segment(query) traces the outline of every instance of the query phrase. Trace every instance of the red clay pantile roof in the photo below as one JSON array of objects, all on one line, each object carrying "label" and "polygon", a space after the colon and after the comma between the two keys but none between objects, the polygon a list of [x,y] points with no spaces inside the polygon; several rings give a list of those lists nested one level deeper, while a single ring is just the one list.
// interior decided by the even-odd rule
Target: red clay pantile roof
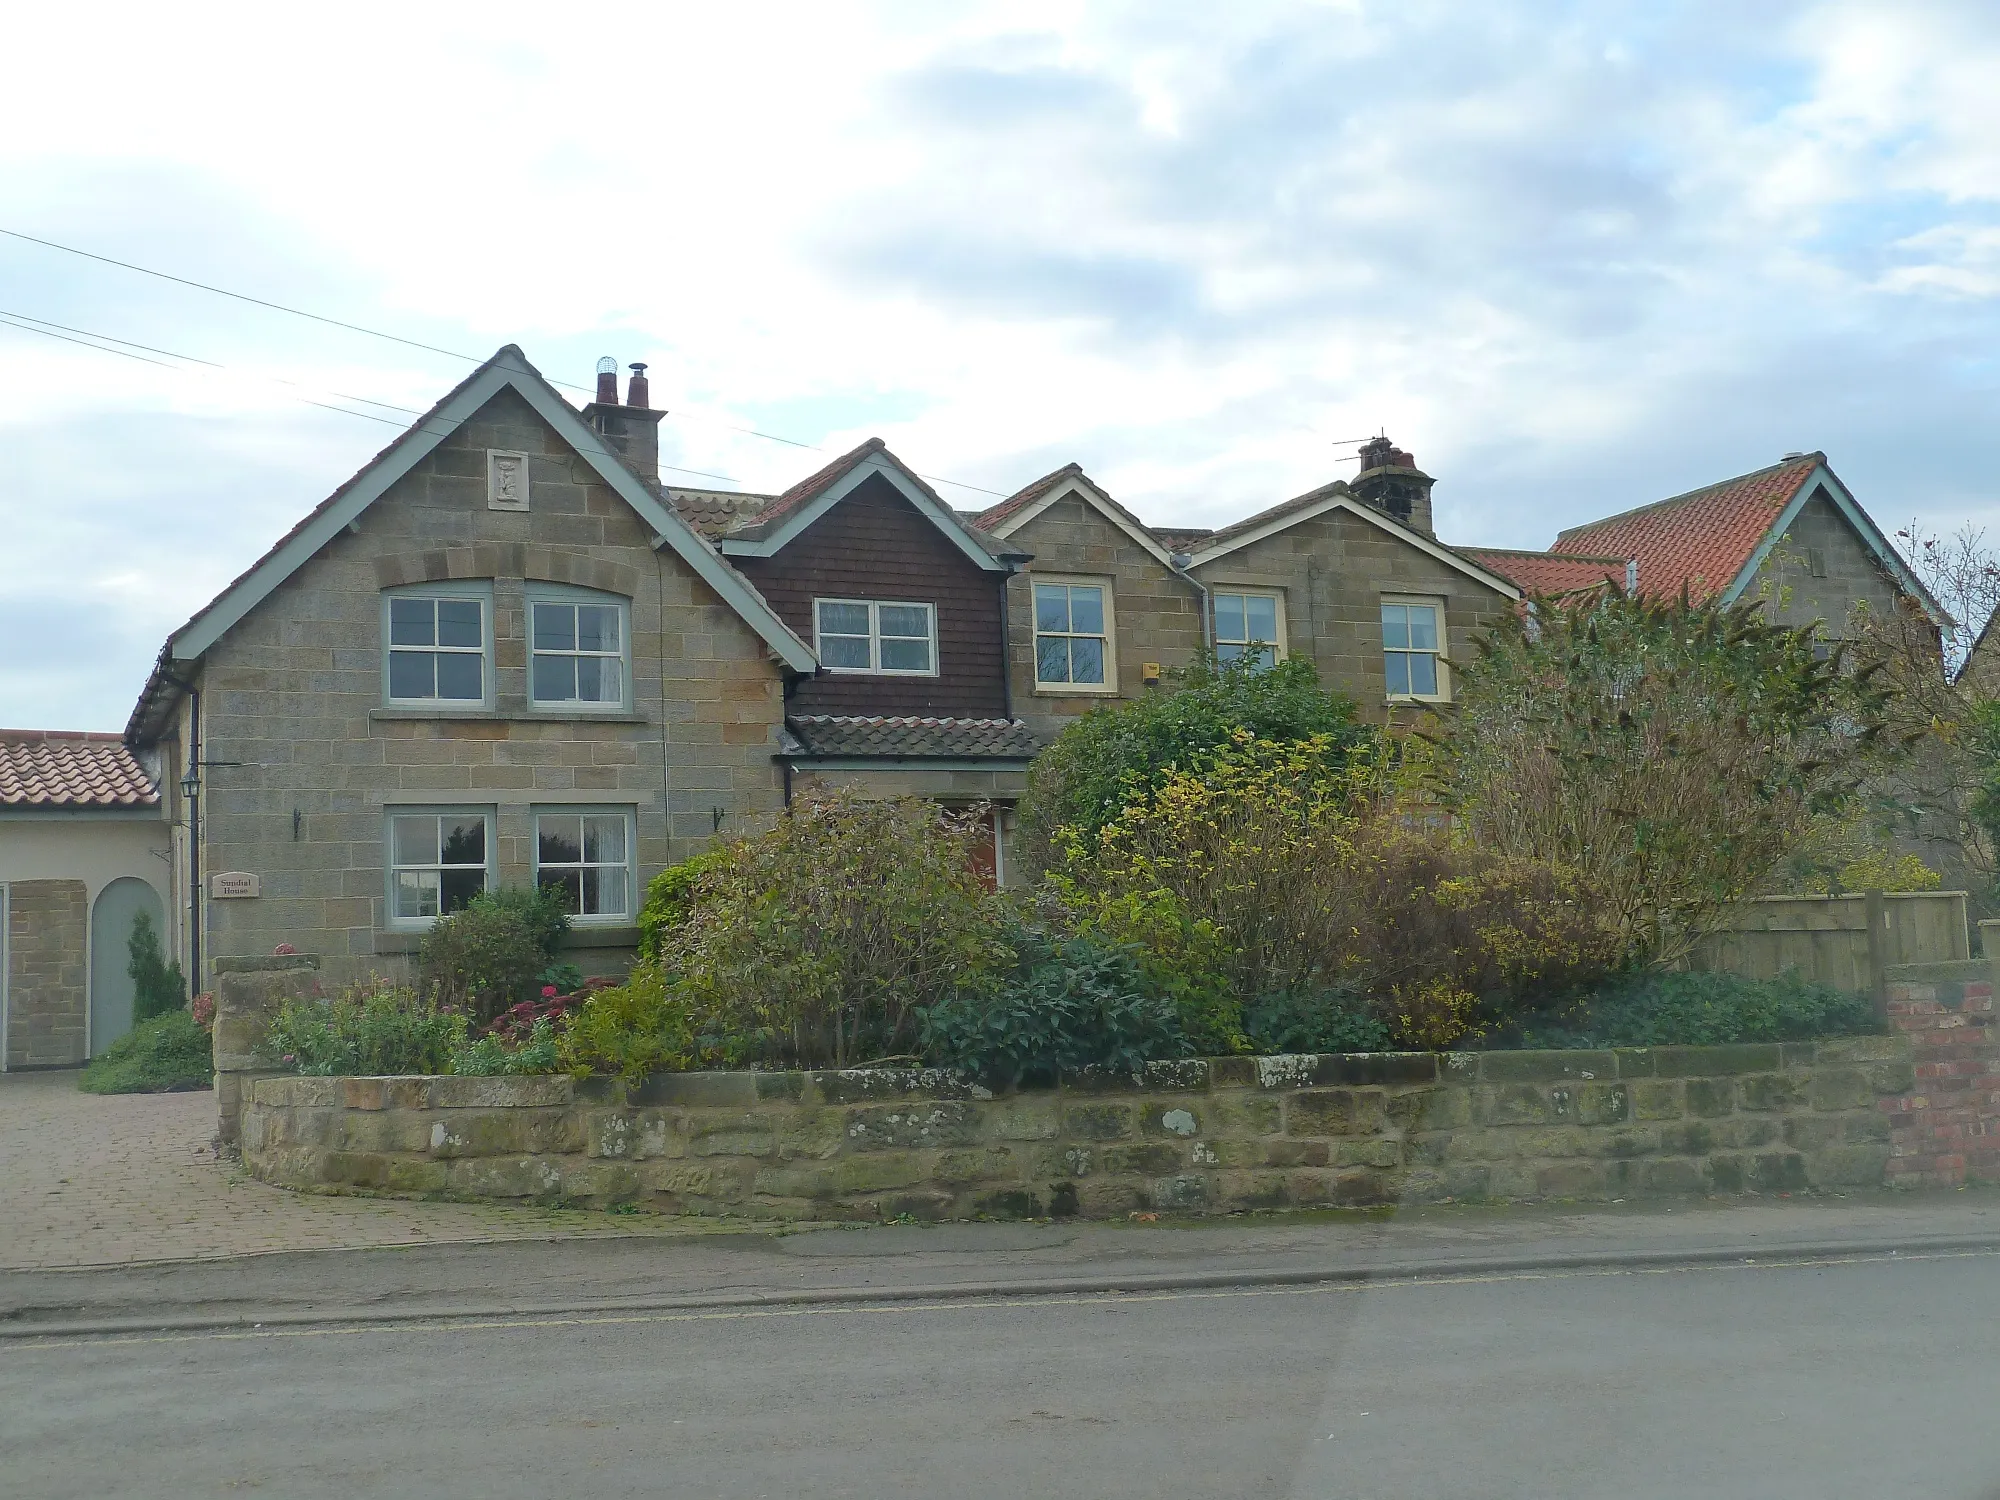
[{"label": "red clay pantile roof", "polygon": [[1169,553],[1191,554],[1201,545],[1213,539],[1216,534],[1213,528],[1159,527],[1149,527],[1149,531]]},{"label": "red clay pantile roof", "polygon": [[711,540],[719,539],[732,531],[760,518],[762,513],[775,497],[768,495],[734,491],[700,490],[672,487],[664,490],[665,499],[695,530]]},{"label": "red clay pantile roof", "polygon": [[159,790],[117,734],[52,731],[0,730],[0,808],[105,808],[157,806]]},{"label": "red clay pantile roof", "polygon": [[1637,558],[1639,590],[1651,594],[1677,592],[1686,582],[1691,596],[1698,599],[1726,588],[1736,577],[1809,476],[1827,461],[1824,454],[1816,452],[1785,460],[1773,466],[1562,532],[1552,550],[1571,555],[1585,554]]},{"label": "red clay pantile roof", "polygon": [[1593,588],[1611,579],[1623,587],[1627,576],[1626,559],[1620,558],[1462,546],[1453,549],[1480,566],[1511,581],[1529,594],[1558,595]]},{"label": "red clay pantile roof", "polygon": [[1030,759],[1041,747],[1041,739],[1022,721],[1005,719],[800,715],[787,719],[787,725],[801,743],[804,754],[818,756],[972,758]]}]

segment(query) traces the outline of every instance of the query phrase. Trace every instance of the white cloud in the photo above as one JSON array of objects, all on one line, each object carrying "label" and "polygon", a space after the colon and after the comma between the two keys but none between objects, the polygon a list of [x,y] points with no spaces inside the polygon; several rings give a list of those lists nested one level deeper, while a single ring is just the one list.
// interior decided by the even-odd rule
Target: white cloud
[{"label": "white cloud", "polygon": [[[924,471],[1004,490],[1072,457],[1157,520],[1221,521],[1344,472],[1332,441],[1386,428],[1438,474],[1441,524],[1464,541],[1540,545],[1562,524],[1765,463],[1786,449],[1822,447],[1881,518],[1923,512],[1940,526],[1987,510],[2000,245],[2000,22],[1985,4],[1449,4],[882,4],[871,7],[663,5],[592,14],[587,27],[528,4],[284,8],[113,6],[10,17],[14,54],[42,59],[0,94],[0,224],[479,356],[514,340],[552,377],[585,385],[596,354],[650,360],[670,463],[777,488],[822,460],[728,430],[758,425],[836,449],[877,431]],[[309,408],[277,380],[425,408],[465,365],[0,238],[0,308],[222,362],[226,372],[175,373],[0,329],[0,639],[0,722],[117,725],[161,636],[392,436],[392,428]]]}]

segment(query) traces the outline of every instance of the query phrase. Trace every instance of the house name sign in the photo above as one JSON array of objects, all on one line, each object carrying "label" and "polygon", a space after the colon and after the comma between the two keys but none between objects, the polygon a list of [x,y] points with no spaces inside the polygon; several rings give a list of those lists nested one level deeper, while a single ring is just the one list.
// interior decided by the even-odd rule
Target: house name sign
[{"label": "house name sign", "polygon": [[248,872],[216,872],[211,877],[211,894],[214,899],[240,899],[255,898],[260,895],[260,875]]}]

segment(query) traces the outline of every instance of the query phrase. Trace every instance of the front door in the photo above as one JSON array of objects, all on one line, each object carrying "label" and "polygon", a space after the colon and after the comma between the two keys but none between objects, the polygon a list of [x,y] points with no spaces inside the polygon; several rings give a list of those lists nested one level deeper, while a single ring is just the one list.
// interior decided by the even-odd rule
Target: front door
[{"label": "front door", "polygon": [[149,916],[165,948],[164,913],[158,893],[145,881],[129,876],[112,881],[99,893],[93,908],[90,926],[89,1051],[93,1056],[102,1053],[111,1043],[132,1029],[135,989],[129,970],[129,942],[135,918],[142,912]]}]

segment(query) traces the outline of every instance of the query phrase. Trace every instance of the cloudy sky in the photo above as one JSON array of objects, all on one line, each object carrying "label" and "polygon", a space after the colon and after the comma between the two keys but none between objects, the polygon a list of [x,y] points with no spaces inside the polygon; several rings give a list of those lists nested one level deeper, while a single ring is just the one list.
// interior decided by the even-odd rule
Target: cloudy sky
[{"label": "cloudy sky", "polygon": [[[598,355],[650,361],[666,462],[750,489],[779,488],[873,433],[969,508],[1073,459],[1149,520],[1215,524],[1353,470],[1341,441],[1384,429],[1438,477],[1439,530],[1449,541],[1543,547],[1560,528],[1819,447],[1880,521],[1999,522],[2000,6],[1966,3],[1472,3],[1080,3],[515,6],[40,6],[9,16],[10,78],[0,97],[0,227],[475,357],[516,341],[550,378],[587,386]],[[292,523],[466,372],[461,359],[300,319],[0,234],[0,725],[118,729],[163,638]],[[49,338],[76,329],[155,364]]]}]

